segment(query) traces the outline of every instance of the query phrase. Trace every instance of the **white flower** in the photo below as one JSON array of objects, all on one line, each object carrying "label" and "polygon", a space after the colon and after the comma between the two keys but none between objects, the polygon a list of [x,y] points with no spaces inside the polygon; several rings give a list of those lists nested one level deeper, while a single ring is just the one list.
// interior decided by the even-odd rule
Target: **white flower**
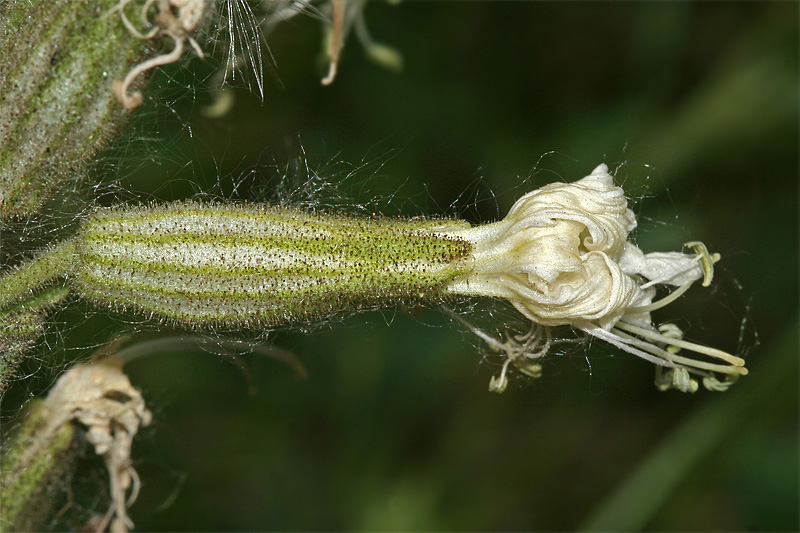
[{"label": "white flower", "polygon": [[[492,382],[492,390],[503,391],[509,364],[530,376],[540,375],[538,360],[553,346],[550,327],[569,325],[662,367],[657,379],[658,387],[695,391],[699,375],[707,389],[724,390],[736,376],[748,373],[743,360],[720,350],[685,341],[676,325],[654,326],[651,313],[675,300],[699,278],[708,287],[718,255],[711,255],[701,242],[686,243],[694,252],[643,253],[629,238],[637,223],[621,188],[615,186],[606,166],[601,164],[588,176],[572,184],[554,183],[522,196],[502,221],[475,227],[458,220],[356,218],[266,205],[187,202],[101,209],[85,220],[75,238],[8,272],[0,283],[0,310],[13,307],[51,279],[66,275],[75,291],[98,304],[128,309],[195,329],[269,328],[406,302],[441,302],[451,295],[484,296],[508,300],[532,324],[530,332],[500,341],[470,326],[473,331],[507,358],[500,376]],[[672,291],[656,300],[659,286]],[[679,353],[682,349],[697,354],[693,358]],[[720,382],[714,373],[728,376]]]},{"label": "white flower", "polygon": [[[653,325],[650,313],[676,299],[697,280],[703,278],[706,287],[710,282],[718,255],[711,256],[701,243],[687,243],[696,252],[692,254],[677,252],[645,254],[627,238],[636,225],[635,215],[628,207],[623,190],[615,185],[606,165],[600,165],[588,176],[572,184],[558,183],[547,185],[520,198],[502,221],[478,227],[448,231],[447,235],[465,240],[473,244],[472,273],[449,283],[450,293],[496,297],[508,300],[532,323],[546,327],[570,325],[669,370],[668,379],[683,391],[694,391],[698,382],[689,379],[689,373],[701,375],[717,390],[714,372],[730,375],[742,375],[747,373],[742,359],[718,350],[682,340],[680,332],[668,335],[660,332]],[[522,356],[529,358],[543,356],[542,346],[537,344],[533,355],[528,344],[519,345],[510,340],[501,346],[511,361]],[[712,362],[677,355],[681,348],[722,361]],[[654,302],[658,285],[676,287],[668,296]],[[504,383],[496,383],[495,390],[504,388]]]}]

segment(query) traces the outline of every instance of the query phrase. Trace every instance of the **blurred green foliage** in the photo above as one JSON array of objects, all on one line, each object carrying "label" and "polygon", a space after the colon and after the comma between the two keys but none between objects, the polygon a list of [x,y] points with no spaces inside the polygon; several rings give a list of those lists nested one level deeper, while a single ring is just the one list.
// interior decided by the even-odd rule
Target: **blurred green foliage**
[{"label": "blurred green foliage", "polygon": [[[273,343],[294,353],[310,376],[298,382],[287,365],[260,355],[244,355],[248,375],[221,357],[192,353],[157,354],[127,364],[132,383],[142,388],[157,420],[135,443],[133,453],[144,487],[130,515],[143,530],[568,530],[582,527],[609,530],[797,530],[798,525],[798,4],[785,2],[635,3],[585,2],[405,2],[397,6],[370,2],[365,12],[373,37],[402,51],[405,68],[399,75],[372,65],[353,37],[346,45],[336,82],[323,88],[319,21],[299,16],[269,36],[276,64],[268,77],[264,101],[240,89],[230,114],[215,120],[201,114],[214,96],[202,88],[214,65],[194,60],[191,75],[173,68],[153,81],[161,86],[143,108],[108,180],[148,198],[183,198],[203,189],[236,198],[260,198],[280,184],[275,172],[306,153],[308,163],[363,209],[389,215],[456,214],[475,222],[497,219],[523,193],[550,181],[578,179],[603,161],[615,168],[641,219],[636,238],[645,251],[678,249],[684,241],[701,240],[723,256],[712,288],[697,287],[655,319],[676,322],[695,340],[746,356],[751,372],[727,393],[659,393],[653,385],[652,365],[598,343],[546,360],[542,379],[518,378],[501,397],[486,391],[495,368],[475,340],[434,308],[414,313],[392,310],[358,315],[329,326],[274,334]],[[105,342],[126,323],[102,312],[83,320],[87,308],[77,305],[59,315],[67,348]],[[498,323],[514,315],[478,300],[475,311],[496,310]],[[83,480],[89,492],[103,486],[101,465],[95,480]],[[21,384],[16,394],[35,390],[34,384]],[[183,86],[191,83],[201,87],[186,96]]]}]

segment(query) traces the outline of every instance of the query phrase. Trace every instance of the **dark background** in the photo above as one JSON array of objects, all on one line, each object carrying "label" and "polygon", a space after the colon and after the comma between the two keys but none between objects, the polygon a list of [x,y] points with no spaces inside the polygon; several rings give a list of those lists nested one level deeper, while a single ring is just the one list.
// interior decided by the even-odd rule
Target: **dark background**
[{"label": "dark background", "polygon": [[[337,80],[328,88],[318,84],[326,69],[319,20],[300,15],[268,36],[274,64],[266,75],[264,100],[239,88],[231,112],[213,120],[202,113],[212,99],[214,59],[160,72],[122,147],[109,153],[104,180],[125,193],[106,195],[101,201],[186,198],[200,191],[230,198],[302,201],[320,207],[392,215],[458,215],[474,222],[496,220],[524,193],[551,181],[578,179],[604,161],[615,171],[641,221],[634,238],[645,251],[678,250],[684,241],[701,240],[723,257],[711,288],[694,287],[681,301],[655,314],[656,321],[676,321],[693,340],[746,356],[751,373],[726,393],[661,393],[654,387],[652,365],[597,342],[546,359],[543,378],[515,377],[503,396],[486,392],[498,363],[477,340],[435,308],[366,313],[302,331],[276,332],[270,339],[304,365],[308,378],[295,381],[291,367],[273,357],[250,353],[238,359],[248,371],[217,355],[173,349],[131,361],[126,368],[154,411],[155,422],[138,436],[132,456],[144,483],[131,517],[142,530],[566,530],[576,529],[721,530],[796,530],[798,526],[798,216],[798,5],[792,2],[513,2],[404,2],[399,5],[368,3],[365,14],[373,39],[398,49],[405,61],[400,75],[369,62],[353,34],[345,46]],[[126,321],[76,304],[59,315],[67,358],[86,355],[85,347],[137,328]],[[489,328],[517,318],[504,306],[476,300],[461,305],[475,321]],[[99,462],[94,473],[73,480],[78,493],[103,491],[105,475]],[[326,186],[306,197],[303,156]],[[105,510],[101,499],[78,496],[72,513]],[[146,327],[133,341],[167,335]]]}]

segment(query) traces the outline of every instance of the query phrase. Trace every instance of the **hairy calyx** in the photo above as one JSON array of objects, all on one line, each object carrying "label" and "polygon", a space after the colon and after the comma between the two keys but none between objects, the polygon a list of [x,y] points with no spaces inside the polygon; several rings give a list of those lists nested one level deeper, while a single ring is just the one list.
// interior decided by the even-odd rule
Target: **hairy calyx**
[{"label": "hairy calyx", "polygon": [[99,212],[85,224],[78,238],[79,268],[74,282],[83,294],[96,302],[142,310],[191,327],[271,327],[404,302],[438,299],[445,295],[447,282],[469,272],[470,243],[438,234],[440,229],[465,224],[451,221],[369,219],[315,214],[293,209],[226,204],[180,203],[161,206],[116,209]]}]

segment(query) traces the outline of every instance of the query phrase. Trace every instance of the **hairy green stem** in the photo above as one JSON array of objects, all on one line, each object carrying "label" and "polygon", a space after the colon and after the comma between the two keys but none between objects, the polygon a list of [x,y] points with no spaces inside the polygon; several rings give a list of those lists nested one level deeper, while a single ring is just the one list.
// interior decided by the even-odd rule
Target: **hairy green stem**
[{"label": "hairy green stem", "polygon": [[0,397],[1,399],[16,374],[25,354],[35,343],[44,330],[44,318],[47,310],[65,299],[69,293],[69,287],[62,283],[38,290],[44,285],[66,274],[73,267],[75,247],[73,241],[68,241],[49,249],[33,260],[16,268],[0,280]]},{"label": "hairy green stem", "polygon": [[75,260],[76,249],[75,242],[70,240],[49,248],[34,259],[16,268],[4,276],[0,285],[0,311],[34,295],[34,291],[43,285],[67,274],[72,270]]},{"label": "hairy green stem", "polygon": [[0,496],[3,500],[0,515],[0,531],[38,531],[47,529],[55,500],[64,488],[60,484],[68,474],[75,456],[73,444],[74,426],[70,423],[62,424],[55,428],[49,427],[48,412],[42,399],[33,403],[20,426],[16,429],[13,438],[4,443],[4,448],[0,457]]},{"label": "hairy green stem", "polygon": [[65,299],[69,293],[69,288],[62,284],[49,287],[3,312],[0,312],[0,400],[15,376],[26,352],[33,346],[44,330],[45,318],[47,310]]}]

